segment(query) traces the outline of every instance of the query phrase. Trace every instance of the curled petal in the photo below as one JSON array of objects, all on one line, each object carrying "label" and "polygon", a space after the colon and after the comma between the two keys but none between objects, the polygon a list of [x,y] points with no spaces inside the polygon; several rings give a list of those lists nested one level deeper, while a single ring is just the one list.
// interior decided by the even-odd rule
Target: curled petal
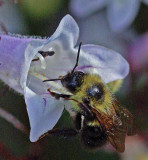
[{"label": "curled petal", "polygon": [[[24,94],[31,127],[30,140],[33,142],[37,140],[43,134],[49,130],[53,128],[59,119],[62,113],[64,106],[58,99],[58,101],[51,97],[45,98],[39,94],[47,92],[46,84],[42,82],[46,78],[56,78],[63,73],[67,73],[67,69],[71,64],[70,60],[71,56],[67,57],[67,53],[71,53],[75,49],[73,49],[77,41],[79,33],[79,29],[76,23],[73,18],[69,14],[63,18],[54,34],[50,38],[46,40],[35,40],[30,42],[26,48],[25,53],[25,61],[24,63],[20,82],[23,89],[24,87],[25,94]],[[40,61],[36,62],[31,62],[38,53],[38,51],[47,51],[51,50],[55,52],[55,55],[45,58],[47,68],[41,68]],[[34,72],[34,78],[32,73]],[[28,68],[33,68],[32,70]]]},{"label": "curled petal", "polygon": [[140,6],[140,1],[138,0],[119,0],[117,1],[113,1],[108,7],[107,11],[107,15],[109,22],[111,28],[115,31],[121,31],[128,27],[132,22],[137,14]]},{"label": "curled petal", "polygon": [[42,135],[48,131],[49,130],[53,128],[61,116],[62,112],[63,112],[64,107],[65,106],[61,105],[61,101],[57,100],[56,101],[53,97],[45,99],[37,95],[33,92],[27,87],[26,86],[25,95],[25,100],[29,117],[31,129],[30,136],[30,141],[33,142],[37,141],[41,135]]},{"label": "curled petal", "polygon": [[[35,62],[31,64],[36,70],[36,71],[42,75],[46,75],[47,77],[45,78],[58,78],[58,76],[66,74],[69,70],[71,70],[74,65],[75,61],[76,54],[73,54],[73,52],[78,52],[74,50],[74,47],[77,41],[79,34],[79,29],[76,22],[74,20],[70,15],[66,15],[62,20],[59,25],[57,29],[53,35],[50,38],[45,41],[32,41],[27,47],[25,53],[25,65],[23,66],[28,66],[28,63],[32,63],[31,62],[33,58],[38,52],[39,50],[43,51],[47,51],[51,50],[55,52],[55,54],[53,56],[45,58],[46,64],[46,69],[41,69],[40,64],[40,62]],[[27,77],[25,77],[23,76],[21,83],[23,85],[22,83],[25,82]],[[30,85],[31,87],[32,83],[30,80]],[[30,68],[27,68],[26,72],[28,72],[28,69]],[[74,58],[74,62],[73,60]]]},{"label": "curled petal", "polygon": [[54,34],[50,37],[48,42],[47,42],[48,44],[51,40],[52,41],[56,40],[61,39],[65,40],[62,45],[66,48],[69,48],[69,45],[73,47],[76,45],[79,35],[79,28],[77,24],[73,18],[69,15],[66,15],[61,21],[59,25]]},{"label": "curled petal", "polygon": [[29,43],[28,44],[25,49],[24,60],[23,64],[22,65],[22,69],[20,81],[21,87],[25,89],[28,76],[29,69],[32,61],[35,56],[38,52],[42,46],[43,44],[43,40],[34,40]]},{"label": "curled petal", "polygon": [[98,74],[105,83],[108,83],[112,81],[125,78],[129,72],[129,66],[127,62],[121,55],[114,51],[101,46],[93,45],[83,45],[82,48],[83,54],[81,54],[81,56],[87,58],[89,63],[88,67],[83,68],[85,71],[91,74]]},{"label": "curled petal", "polygon": [[85,17],[89,15],[95,11],[100,9],[102,8],[107,4],[108,0],[92,0],[94,1],[88,0],[72,0],[70,4],[70,9],[72,12],[72,13],[78,17]]}]

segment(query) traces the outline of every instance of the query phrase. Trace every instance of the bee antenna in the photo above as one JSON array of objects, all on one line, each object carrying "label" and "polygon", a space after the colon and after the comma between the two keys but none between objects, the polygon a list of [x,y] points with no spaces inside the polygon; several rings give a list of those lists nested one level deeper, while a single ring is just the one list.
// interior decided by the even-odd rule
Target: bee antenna
[{"label": "bee antenna", "polygon": [[44,80],[43,82],[52,81],[62,80],[60,79],[46,79],[48,80]]},{"label": "bee antenna", "polygon": [[71,73],[73,73],[76,68],[78,65],[79,58],[81,46],[82,44],[82,42],[80,42],[77,55],[76,63]]}]

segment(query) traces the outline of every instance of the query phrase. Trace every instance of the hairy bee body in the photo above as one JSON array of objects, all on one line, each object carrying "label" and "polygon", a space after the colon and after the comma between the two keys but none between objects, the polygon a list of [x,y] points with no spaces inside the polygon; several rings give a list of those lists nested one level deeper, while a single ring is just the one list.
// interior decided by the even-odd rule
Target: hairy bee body
[{"label": "hairy bee body", "polygon": [[[85,117],[85,118],[79,113],[78,113],[75,118],[74,120],[75,124],[75,128],[80,132],[81,141],[84,146],[85,147],[89,149],[96,149],[102,147],[107,141],[107,134],[102,130],[101,129],[98,123],[97,122],[95,123],[95,120],[91,120],[91,121]],[[94,122],[94,123],[89,124],[90,122]]]},{"label": "hairy bee body", "polygon": [[113,94],[115,92],[118,90],[123,80],[117,80],[106,84],[101,80],[100,76],[93,74],[84,73],[80,71],[75,71],[75,69],[78,65],[81,44],[81,42],[79,46],[78,53],[76,63],[72,71],[64,76],[60,76],[60,78],[56,79],[44,80],[47,81],[51,81],[60,80],[63,87],[67,89],[71,94],[68,95],[64,94],[60,94],[52,92],[48,89],[51,95],[58,99],[62,98],[66,100],[70,101],[70,105],[67,109],[73,118],[75,125],[75,129],[69,130],[49,130],[48,134],[62,135],[70,137],[70,136],[74,136],[79,133],[81,138],[82,143],[88,148],[93,149],[99,148],[107,142],[110,142],[115,149],[120,152],[124,152],[125,148],[125,136],[128,135],[130,136],[136,133],[135,125],[135,121],[131,113],[125,108],[119,105]]},{"label": "hairy bee body", "polygon": [[118,104],[112,93],[120,87],[121,81],[122,80],[118,80],[108,84],[105,84],[98,75],[86,74],[80,71],[76,71],[73,73],[69,73],[60,81],[67,90],[74,94],[70,97],[71,105],[69,111],[71,115],[75,112],[76,116],[74,116],[74,120],[76,125],[76,129],[77,129],[81,136],[82,143],[88,148],[95,149],[100,147],[109,141],[117,151],[122,152],[125,150],[125,138],[126,134],[129,135],[135,135],[135,127],[134,129],[135,124],[134,119],[131,113],[126,109]]},{"label": "hairy bee body", "polygon": [[[111,94],[108,87],[103,84],[105,83],[102,82],[100,77],[96,75],[92,75],[84,74],[82,79],[79,79],[79,85],[81,82],[81,86],[77,87],[76,86],[75,94],[71,96],[71,99],[75,99],[80,102],[87,105],[92,105],[96,107],[96,109],[98,108],[102,111],[106,113],[106,108],[110,107],[111,103]],[[82,113],[85,112],[85,111],[81,109],[75,101],[71,101],[71,110],[69,110],[69,111],[71,115],[72,115],[74,111],[76,115],[74,117],[75,128],[80,132],[81,140],[85,147],[91,149],[95,149],[100,147],[104,145],[107,141],[107,135],[103,129],[102,129],[98,120],[97,121],[95,116],[93,116],[93,117],[86,113]],[[91,92],[94,90],[98,89],[99,87],[98,94],[95,95]],[[71,87],[69,87],[69,90],[71,90]]]},{"label": "hairy bee body", "polygon": [[[94,106],[97,108],[95,109],[100,109],[101,111],[106,112],[106,109],[109,108],[112,102],[112,95],[108,87],[102,81],[100,77],[96,75],[92,75],[86,74],[83,78],[83,82],[81,86],[76,88],[75,94],[71,96],[72,99],[76,99],[80,102],[84,103],[85,104],[89,104],[90,106]],[[74,110],[81,112],[80,109],[76,103],[77,102],[72,101],[72,106]],[[96,89],[97,93],[95,91]],[[94,94],[93,92],[94,89]]]}]

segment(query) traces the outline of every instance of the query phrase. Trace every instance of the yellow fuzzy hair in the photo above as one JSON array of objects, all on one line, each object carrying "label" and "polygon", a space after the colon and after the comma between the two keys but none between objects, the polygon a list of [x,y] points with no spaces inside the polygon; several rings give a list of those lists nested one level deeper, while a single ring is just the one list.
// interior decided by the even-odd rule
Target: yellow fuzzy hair
[{"label": "yellow fuzzy hair", "polygon": [[[103,87],[104,95],[98,102],[96,99],[92,98],[90,100],[90,105],[95,107],[95,108],[100,110],[105,113],[106,113],[109,107],[111,106],[112,102],[112,95],[107,85],[102,82],[101,78],[97,75],[88,75],[84,76],[84,81],[81,87],[82,88],[78,88],[78,92],[70,98],[78,100],[80,102],[82,102],[82,99],[87,97],[87,93],[86,95],[88,89],[92,87],[92,86],[96,84],[100,84]],[[75,111],[80,112],[81,112],[81,110],[79,106],[78,106],[76,102],[72,101],[71,102],[72,107]]]},{"label": "yellow fuzzy hair", "polygon": [[118,91],[122,85],[123,81],[124,80],[119,80],[121,79],[117,80],[116,80],[112,82],[108,83],[107,84],[107,85],[112,93],[114,93]]}]

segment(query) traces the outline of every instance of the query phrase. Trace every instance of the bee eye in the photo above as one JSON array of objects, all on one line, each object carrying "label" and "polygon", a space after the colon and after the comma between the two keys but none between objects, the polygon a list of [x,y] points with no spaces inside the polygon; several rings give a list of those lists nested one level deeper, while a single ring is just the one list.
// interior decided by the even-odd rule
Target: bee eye
[{"label": "bee eye", "polygon": [[89,96],[96,99],[97,100],[101,99],[103,95],[103,87],[99,84],[97,85],[95,85],[88,89],[87,92],[88,96]]},{"label": "bee eye", "polygon": [[79,88],[82,84],[83,83],[84,73],[79,71],[75,71],[77,72],[67,74],[61,81],[62,85],[67,88],[67,89],[73,93],[78,89],[79,89]]}]

